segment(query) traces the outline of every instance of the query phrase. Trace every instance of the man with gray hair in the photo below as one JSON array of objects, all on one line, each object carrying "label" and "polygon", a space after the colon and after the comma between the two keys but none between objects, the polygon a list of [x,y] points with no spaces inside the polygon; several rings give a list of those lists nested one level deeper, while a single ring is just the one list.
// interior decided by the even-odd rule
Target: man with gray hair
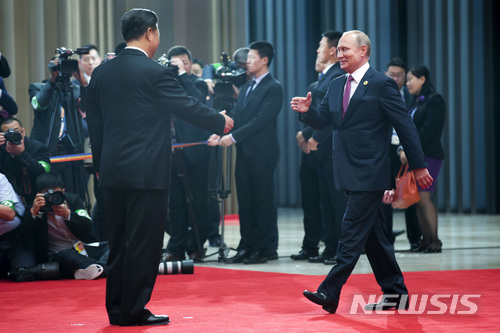
[{"label": "man with gray hair", "polygon": [[336,313],[342,287],[350,275],[364,249],[377,280],[384,294],[380,302],[366,305],[366,310],[387,310],[393,308],[403,309],[408,307],[408,291],[404,283],[403,275],[395,258],[394,249],[385,236],[383,229],[384,217],[380,202],[392,202],[393,191],[386,191],[394,186],[389,155],[389,148],[391,136],[391,125],[395,128],[406,151],[410,151],[409,164],[414,171],[417,182],[423,188],[428,188],[433,180],[428,172],[417,131],[411,118],[406,111],[395,81],[389,77],[372,69],[368,63],[371,49],[370,40],[364,32],[354,30],[344,33],[338,44],[338,56],[341,68],[348,73],[332,81],[328,93],[318,107],[311,105],[311,93],[304,97],[294,97],[291,102],[292,110],[300,112],[299,119],[314,128],[321,128],[332,125],[334,132],[334,174],[336,182],[345,192],[347,197],[347,207],[343,218],[341,235],[337,252],[337,264],[331,270],[316,292],[304,291],[304,296],[313,302],[322,306],[327,312]]}]

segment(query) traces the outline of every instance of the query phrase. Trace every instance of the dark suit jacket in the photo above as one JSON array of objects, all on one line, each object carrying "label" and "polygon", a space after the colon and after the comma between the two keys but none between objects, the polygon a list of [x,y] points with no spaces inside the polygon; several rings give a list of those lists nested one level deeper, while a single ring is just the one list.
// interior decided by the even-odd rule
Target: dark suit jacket
[{"label": "dark suit jacket", "polygon": [[434,92],[424,97],[424,101],[417,100],[418,103],[411,107],[410,108],[411,111],[416,105],[417,109],[414,114],[413,119],[418,132],[423,151],[425,156],[431,157],[439,159],[444,159],[444,150],[441,143],[442,132],[444,127],[446,107],[444,99],[440,94]]},{"label": "dark suit jacket", "polygon": [[171,114],[182,118],[213,133],[222,134],[225,126],[224,117],[214,110],[207,107],[194,98],[188,96],[175,78],[172,71],[150,59],[141,51],[134,49],[124,49],[119,56],[99,66],[94,70],[87,94],[87,120],[89,128],[95,170],[100,173],[101,187],[109,188],[150,189],[167,190],[169,186],[171,149]]},{"label": "dark suit jacket", "polygon": [[18,113],[18,107],[16,103],[12,97],[10,96],[6,90],[3,79],[4,78],[0,77],[0,88],[2,91],[2,95],[0,98],[0,105],[7,113],[12,116]]},{"label": "dark suit jacket", "polygon": [[11,72],[9,65],[6,58],[2,55],[0,57],[0,77],[6,78],[10,76]]},{"label": "dark suit jacket", "polygon": [[[189,143],[193,142],[206,141],[212,133],[208,131],[193,125],[179,117],[175,117],[175,125],[177,141],[179,143]],[[189,96],[193,97],[199,100],[201,103],[206,104],[206,98],[208,95],[208,87],[205,81],[193,74],[189,75],[186,73],[178,77],[179,81]],[[198,163],[209,160],[211,148],[206,145],[198,145],[183,149],[183,156],[191,162],[194,163]]]},{"label": "dark suit jacket", "polygon": [[282,108],[283,102],[283,90],[281,85],[269,72],[254,89],[247,99],[247,105],[244,107],[244,101],[250,82],[245,83],[240,89],[240,95],[232,113],[234,115],[235,125],[232,134],[235,140],[238,151],[248,157],[253,157],[279,155],[280,151],[277,135],[277,117]]},{"label": "dark suit jacket", "polygon": [[[315,130],[307,125],[302,131],[305,139],[307,140],[312,136],[318,143],[318,150],[310,153],[316,154],[318,158],[327,160],[332,158],[332,128],[330,126],[321,130]],[[318,106],[326,94],[332,80],[346,73],[340,67],[339,61],[332,66],[322,78],[318,80],[316,85],[310,90],[312,93],[312,105]]]},{"label": "dark suit jacket", "polygon": [[311,126],[320,129],[331,124],[336,131],[334,151],[334,169],[336,180],[342,189],[350,191],[382,191],[393,187],[393,182],[391,162],[389,156],[389,148],[392,131],[391,124],[396,130],[405,149],[410,166],[414,169],[422,168],[426,165],[415,126],[405,109],[395,81],[370,67],[360,82],[350,101],[345,117],[341,119],[344,87],[348,76],[342,76],[332,81],[328,93],[317,108],[312,106],[308,112],[300,115],[300,119]]}]

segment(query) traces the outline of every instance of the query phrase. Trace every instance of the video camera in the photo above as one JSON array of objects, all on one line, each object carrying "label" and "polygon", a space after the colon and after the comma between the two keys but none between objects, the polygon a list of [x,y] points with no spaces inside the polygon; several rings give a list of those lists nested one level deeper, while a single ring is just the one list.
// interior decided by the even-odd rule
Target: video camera
[{"label": "video camera", "polygon": [[164,54],[159,58],[158,58],[157,62],[168,69],[169,69],[173,72],[175,77],[179,76],[178,75],[179,70],[178,66],[172,64],[170,60],[167,58],[166,54]]},{"label": "video camera", "polygon": [[246,82],[246,68],[239,67],[235,64],[230,62],[230,56],[226,53],[222,51],[221,58],[221,62],[219,67],[215,70],[215,74],[216,78],[224,82],[229,82],[233,84],[238,87]]},{"label": "video camera", "polygon": [[15,145],[20,145],[23,139],[21,134],[17,132],[12,128],[10,128],[4,133],[4,137],[7,142],[10,142]]},{"label": "video camera", "polygon": [[55,205],[60,205],[64,203],[66,199],[63,192],[61,191],[55,191],[51,189],[49,189],[45,194],[44,192],[44,197],[46,204],[40,208],[40,212],[49,212],[53,211],[52,207],[50,206]]},{"label": "video camera", "polygon": [[48,68],[51,71],[58,71],[62,74],[65,74],[70,76],[75,72],[79,72],[79,64],[78,60],[68,58],[72,55],[75,54],[81,55],[85,54],[89,54],[90,49],[88,47],[78,48],[74,51],[70,49],[64,47],[60,47],[55,50],[55,54],[59,54],[59,64],[56,65],[52,62],[49,63]]},{"label": "video camera", "polygon": [[238,88],[246,82],[246,69],[238,66],[234,63],[230,63],[230,58],[228,54],[222,51],[220,66],[215,69],[215,76],[218,80],[214,87],[214,98],[213,107],[217,110],[224,110],[231,111],[236,101],[233,96],[234,95],[233,86],[234,84]]}]

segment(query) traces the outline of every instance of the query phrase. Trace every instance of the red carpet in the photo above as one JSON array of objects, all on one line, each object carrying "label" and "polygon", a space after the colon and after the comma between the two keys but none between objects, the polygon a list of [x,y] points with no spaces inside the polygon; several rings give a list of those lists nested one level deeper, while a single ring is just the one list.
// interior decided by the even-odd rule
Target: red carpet
[{"label": "red carpet", "polygon": [[230,226],[238,226],[239,224],[239,215],[237,214],[226,214],[225,217],[225,221],[224,219],[225,225]]},{"label": "red carpet", "polygon": [[[201,267],[197,266],[193,275],[159,275],[149,308],[153,313],[170,315],[171,323],[166,326],[146,327],[118,327],[109,325],[104,306],[105,280],[89,281],[67,280],[17,283],[4,280],[0,282],[0,331],[5,332],[219,332],[462,332],[499,332],[498,301],[500,297],[500,270],[482,270],[419,272],[404,273],[413,302],[415,295],[422,311],[421,297],[426,293],[439,299],[425,303],[423,314],[405,314],[397,312],[393,314],[366,314],[358,307],[357,313],[350,314],[354,294],[361,294],[367,301],[370,294],[379,295],[380,291],[372,274],[352,275],[343,291],[337,314],[328,314],[318,306],[306,300],[301,294],[304,289],[314,290],[324,277],[318,276],[258,272]],[[469,311],[476,306],[478,311],[473,314],[456,314],[460,311]],[[480,298],[461,298],[468,294],[480,295]],[[440,311],[445,314],[431,314]]]}]

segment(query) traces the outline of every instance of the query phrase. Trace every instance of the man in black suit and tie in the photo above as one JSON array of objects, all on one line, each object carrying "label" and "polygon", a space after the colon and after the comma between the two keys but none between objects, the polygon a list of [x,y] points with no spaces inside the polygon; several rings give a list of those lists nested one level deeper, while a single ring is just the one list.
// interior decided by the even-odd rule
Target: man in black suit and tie
[{"label": "man in black suit and tie", "polygon": [[122,35],[128,45],[117,57],[101,65],[94,70],[87,94],[87,115],[95,170],[98,174],[103,193],[109,230],[110,253],[108,263],[109,270],[106,287],[106,306],[110,323],[121,326],[165,324],[169,322],[168,316],[156,316],[144,307],[149,302],[158,271],[167,213],[168,191],[170,176],[171,142],[171,115],[175,115],[214,133],[228,132],[232,127],[232,119],[209,108],[187,94],[179,84],[171,70],[152,60],[160,41],[156,13],[146,9],[132,9],[121,18]]},{"label": "man in black suit and tie", "polygon": [[385,236],[383,229],[384,218],[381,206],[382,199],[387,202],[391,201],[390,191],[383,191],[394,187],[389,152],[391,125],[395,128],[406,151],[411,151],[411,156],[408,160],[421,187],[427,188],[433,181],[426,168],[424,157],[415,126],[405,109],[394,80],[373,70],[368,63],[371,49],[370,41],[367,35],[360,31],[355,30],[344,33],[338,44],[338,55],[341,66],[348,74],[332,81],[327,95],[317,108],[311,105],[311,97],[310,93],[305,97],[294,97],[291,102],[292,109],[299,112],[301,120],[315,128],[321,128],[332,125],[334,130],[334,171],[335,179],[347,195],[347,205],[342,224],[342,231],[337,253],[337,264],[331,270],[316,292],[304,291],[304,296],[330,313],[335,313],[339,301],[341,289],[351,273],[364,248],[376,278],[384,294],[381,302],[367,305],[367,309],[390,309],[396,307],[406,307],[408,303],[408,291],[404,283],[403,275],[395,258],[394,249]]},{"label": "man in black suit and tie", "polygon": [[[235,175],[238,198],[241,240],[238,246],[238,252],[235,256],[226,259],[226,263],[240,263],[249,264],[266,263],[271,254],[270,247],[273,237],[277,237],[277,208],[274,197],[274,174],[279,158],[280,152],[277,135],[277,118],[283,103],[283,90],[281,85],[269,72],[269,67],[274,55],[274,49],[270,43],[263,41],[251,43],[248,55],[247,68],[253,75],[254,79],[246,83],[241,87],[238,99],[232,113],[235,117],[235,128],[232,133],[221,138],[219,144],[226,147],[236,143],[237,153]],[[211,144],[217,144],[219,138],[213,135],[210,139]]]},{"label": "man in black suit and tie", "polygon": [[[301,252],[290,257],[295,260],[306,260],[317,263],[333,262],[337,251],[337,246],[340,235],[341,223],[345,207],[345,200],[343,192],[335,186],[334,182],[332,160],[332,130],[330,126],[320,130],[316,130],[307,125],[297,136],[301,134],[303,140],[307,142],[309,154],[304,154],[300,170],[302,197],[302,204],[304,208],[304,227],[305,233]],[[323,34],[317,50],[317,61],[323,63],[325,67],[322,71],[318,80],[311,91],[312,105],[316,106],[320,104],[328,89],[332,80],[346,73],[340,67],[337,56],[337,44],[342,35],[339,31],[328,31]],[[309,216],[314,209],[320,204],[313,193],[304,193],[304,189],[314,186],[315,178],[319,188],[321,208],[317,213],[321,213],[320,219]],[[322,254],[318,254],[318,246],[323,229],[325,248]],[[314,165],[315,169],[311,172],[304,168],[304,163]],[[322,229],[322,218],[324,225]]]},{"label": "man in black suit and tie", "polygon": [[[407,67],[401,58],[397,57],[391,59],[387,66],[386,75],[392,78],[396,81],[401,97],[405,103],[405,109],[408,111],[413,102],[413,97],[409,92],[406,86],[406,77]],[[405,218],[407,234],[410,245],[410,251],[417,248],[420,244],[421,238],[421,232],[417,215],[416,204],[405,209]],[[392,164],[394,173],[394,177],[396,177],[401,165],[399,154],[397,150],[399,146],[399,138],[393,129],[393,134],[391,139],[390,154]],[[386,221],[386,233],[389,240],[393,245],[396,236],[405,231],[393,231],[393,209],[391,205],[384,205],[384,210]]]}]

